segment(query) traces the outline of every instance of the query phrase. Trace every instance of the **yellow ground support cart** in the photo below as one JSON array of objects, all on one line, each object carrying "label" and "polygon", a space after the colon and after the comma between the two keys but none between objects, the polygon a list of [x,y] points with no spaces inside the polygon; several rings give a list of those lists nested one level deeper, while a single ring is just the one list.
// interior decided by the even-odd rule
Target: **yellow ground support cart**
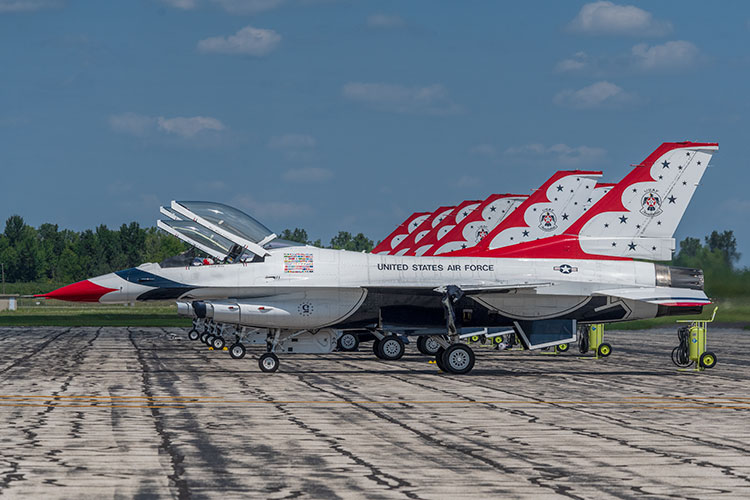
[{"label": "yellow ground support cart", "polygon": [[612,352],[612,346],[609,344],[603,341],[604,337],[605,328],[604,324],[590,324],[583,327],[579,331],[579,349],[582,354],[585,354],[591,350],[594,352],[594,359],[600,359],[609,356]]},{"label": "yellow ground support cart", "polygon": [[682,368],[687,368],[694,364],[693,371],[702,371],[707,368],[711,368],[715,366],[717,362],[717,358],[715,353],[706,350],[707,346],[707,325],[714,321],[718,307],[715,307],[712,314],[711,319],[681,320],[676,321],[687,325],[678,328],[678,336],[679,342],[678,346],[673,349],[671,356],[673,363]]}]

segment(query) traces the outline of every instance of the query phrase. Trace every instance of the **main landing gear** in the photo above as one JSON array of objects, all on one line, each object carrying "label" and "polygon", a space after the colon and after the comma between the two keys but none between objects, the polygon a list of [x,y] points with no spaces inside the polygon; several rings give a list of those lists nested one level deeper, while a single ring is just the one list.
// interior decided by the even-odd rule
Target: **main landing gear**
[{"label": "main landing gear", "polygon": [[[441,345],[435,355],[436,364],[441,371],[448,373],[460,375],[469,373],[473,369],[475,362],[475,355],[472,349],[467,344],[460,343],[448,344],[447,349]],[[444,339],[439,339],[447,344],[448,342]]]}]

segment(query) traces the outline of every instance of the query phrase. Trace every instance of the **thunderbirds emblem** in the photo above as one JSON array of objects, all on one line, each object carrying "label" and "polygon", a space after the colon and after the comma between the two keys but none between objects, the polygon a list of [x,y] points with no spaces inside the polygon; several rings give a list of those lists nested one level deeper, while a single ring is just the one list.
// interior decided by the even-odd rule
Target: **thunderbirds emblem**
[{"label": "thunderbirds emblem", "polygon": [[483,225],[484,226],[479,226],[475,235],[475,242],[478,243],[485,237],[488,235],[488,231],[487,227]]},{"label": "thunderbirds emblem", "polygon": [[557,218],[552,209],[547,209],[542,212],[540,218],[539,228],[545,231],[553,231],[558,227],[556,222]]},{"label": "thunderbirds emblem", "polygon": [[650,217],[656,216],[662,213],[661,205],[663,200],[656,190],[652,189],[648,189],[644,194],[641,201],[642,207],[640,211],[643,214]]}]

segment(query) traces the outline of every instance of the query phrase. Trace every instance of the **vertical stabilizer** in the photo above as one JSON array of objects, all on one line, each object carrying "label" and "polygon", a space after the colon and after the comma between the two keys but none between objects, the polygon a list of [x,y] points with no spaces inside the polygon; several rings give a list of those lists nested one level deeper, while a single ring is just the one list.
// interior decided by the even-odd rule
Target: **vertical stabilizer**
[{"label": "vertical stabilizer", "polygon": [[601,171],[560,171],[555,174],[536,190],[507,217],[486,237],[472,249],[457,251],[462,255],[473,255],[521,243],[550,237],[561,233],[571,225],[593,202],[598,195],[595,191],[597,180],[601,175]]},{"label": "vertical stabilizer", "polygon": [[389,253],[392,255],[403,255],[413,247],[427,234],[435,227],[441,223],[451,212],[456,207],[452,206],[442,206],[432,213],[416,228],[411,232]]},{"label": "vertical stabilizer", "polygon": [[438,255],[462,249],[473,247],[486,236],[506,217],[528,197],[527,195],[499,194],[493,194],[486,199],[462,221],[454,227],[440,240],[438,244],[434,245],[423,254],[424,256]]},{"label": "vertical stabilizer", "polygon": [[403,255],[419,256],[424,255],[426,251],[432,248],[436,245],[457,225],[467,218],[480,204],[481,200],[466,200],[458,205],[436,226],[422,238],[419,240],[418,244],[414,246]]},{"label": "vertical stabilizer", "polygon": [[394,250],[401,242],[432,214],[429,212],[418,212],[411,215],[390,234],[373,249],[372,253],[377,254],[388,254]]}]

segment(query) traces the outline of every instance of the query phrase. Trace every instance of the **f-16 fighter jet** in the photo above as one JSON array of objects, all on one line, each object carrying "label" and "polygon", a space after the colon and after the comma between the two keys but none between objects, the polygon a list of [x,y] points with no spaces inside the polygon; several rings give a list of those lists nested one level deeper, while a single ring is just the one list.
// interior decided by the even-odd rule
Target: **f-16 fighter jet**
[{"label": "f-16 fighter jet", "polygon": [[110,303],[169,298],[191,300],[194,309],[217,322],[267,329],[267,351],[258,359],[262,371],[275,371],[279,365],[277,353],[294,351],[295,343],[313,345],[321,351],[332,349],[337,329],[364,328],[374,333],[384,353],[404,348],[399,337],[390,333],[391,328],[428,327],[435,329],[434,340],[441,345],[435,361],[446,373],[466,374],[475,366],[472,348],[458,341],[460,327],[512,327],[527,348],[535,349],[573,341],[578,323],[603,323],[698,312],[710,302],[704,292],[702,271],[633,260],[633,257],[664,259],[674,247],[672,236],[714,152],[719,149],[716,143],[664,143],[561,235],[495,249],[489,236],[474,248],[457,251],[450,258],[368,254],[303,246],[272,247],[273,234],[252,218],[225,205],[196,202],[172,202],[172,210],[232,243],[230,262],[206,266],[148,264],[78,282],[45,295],[52,298]]}]

